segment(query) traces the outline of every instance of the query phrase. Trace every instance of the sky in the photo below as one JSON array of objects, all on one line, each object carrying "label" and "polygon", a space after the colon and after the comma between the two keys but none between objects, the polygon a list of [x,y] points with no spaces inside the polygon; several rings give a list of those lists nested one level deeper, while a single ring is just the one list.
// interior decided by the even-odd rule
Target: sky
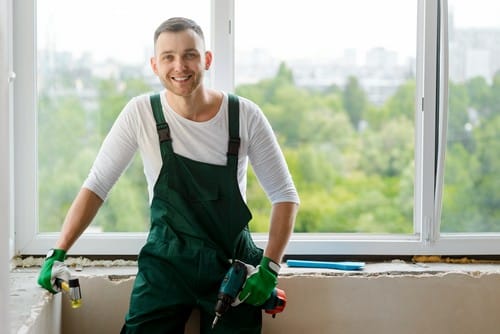
[{"label": "sky", "polygon": [[[258,48],[271,49],[277,57],[292,57],[304,54],[311,56],[339,56],[345,48],[364,49],[380,46],[408,56],[415,52],[416,16],[417,0],[235,0],[237,48],[250,50]],[[209,41],[210,0],[144,0],[140,2],[129,0],[38,0],[38,38],[39,48],[49,45],[59,51],[70,50],[74,53],[91,52],[97,60],[113,56],[128,62],[147,61],[150,56],[153,32],[164,19],[173,16],[187,16],[196,20],[203,27]],[[500,11],[500,1],[484,0],[449,0],[449,6],[454,12],[454,24],[462,26],[500,26],[498,15]],[[386,12],[395,14],[387,16]]]},{"label": "sky", "polygon": [[[209,24],[209,1],[197,0],[167,1],[163,0],[143,0],[139,1],[123,0],[87,0],[83,1],[67,0],[38,0],[37,4],[38,20],[38,47],[42,48],[49,44],[56,47],[58,51],[69,50],[75,53],[80,53],[89,51],[98,58],[117,57],[127,60],[138,61],[148,60],[150,55],[144,55],[146,48],[152,48],[153,40],[153,34],[158,25],[167,18],[173,16],[187,16],[188,14],[200,24],[204,26]],[[196,8],[195,12],[191,8]]]}]

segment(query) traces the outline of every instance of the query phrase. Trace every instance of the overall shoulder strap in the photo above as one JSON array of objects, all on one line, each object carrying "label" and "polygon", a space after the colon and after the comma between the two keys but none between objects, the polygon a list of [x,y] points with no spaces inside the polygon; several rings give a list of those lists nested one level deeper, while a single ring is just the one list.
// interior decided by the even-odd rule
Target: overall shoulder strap
[{"label": "overall shoulder strap", "polygon": [[228,106],[229,128],[229,136],[228,149],[227,153],[228,157],[235,156],[237,159],[240,145],[239,128],[239,100],[237,96],[228,92]]},{"label": "overall shoulder strap", "polygon": [[150,101],[152,108],[153,113],[156,123],[157,130],[159,138],[162,157],[167,153],[168,148],[167,144],[171,143],[170,129],[169,129],[168,125],[165,120],[163,113],[163,109],[161,103],[161,99],[160,94],[150,95]]},{"label": "overall shoulder strap", "polygon": [[155,93],[157,94],[150,95],[150,101],[152,108],[153,113],[157,124],[161,123],[165,123],[165,120],[163,114],[161,102],[161,98],[159,93]]},{"label": "overall shoulder strap", "polygon": [[160,94],[155,94],[150,96],[150,101],[155,119],[157,127],[157,131],[159,136],[160,143],[171,140],[169,127],[165,120],[163,113],[163,107],[162,109]]}]

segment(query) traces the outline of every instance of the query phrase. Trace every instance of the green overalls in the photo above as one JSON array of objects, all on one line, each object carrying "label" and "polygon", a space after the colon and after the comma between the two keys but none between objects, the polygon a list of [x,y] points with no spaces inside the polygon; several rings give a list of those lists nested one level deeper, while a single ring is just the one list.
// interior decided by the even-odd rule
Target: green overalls
[{"label": "green overalls", "polygon": [[194,307],[200,309],[201,333],[261,333],[262,310],[244,303],[232,308],[222,317],[212,331],[211,327],[218,290],[232,258],[257,266],[262,257],[262,251],[252,241],[247,225],[251,218],[251,213],[242,198],[237,179],[239,140],[239,105],[237,96],[229,94],[229,140],[226,166],[221,166],[195,161],[174,153],[168,125],[164,119],[160,96],[156,94],[150,97],[159,136],[163,164],[154,189],[154,195],[151,206],[151,225],[147,242],[141,250],[138,260],[138,272],[132,292],[130,306],[122,333],[184,333],[184,325]]}]

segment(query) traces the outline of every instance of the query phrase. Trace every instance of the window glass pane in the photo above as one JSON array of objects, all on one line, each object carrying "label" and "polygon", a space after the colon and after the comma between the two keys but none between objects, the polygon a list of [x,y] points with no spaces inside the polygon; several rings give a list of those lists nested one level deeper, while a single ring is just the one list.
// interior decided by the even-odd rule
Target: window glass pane
[{"label": "window glass pane", "polygon": [[[414,133],[414,110],[416,59],[417,1],[381,0],[326,1],[320,0],[301,1],[297,0],[243,0],[235,2],[236,92],[258,103],[271,122],[282,146],[301,197],[301,204],[295,232],[413,233]],[[252,175],[249,180],[249,204],[254,213],[253,230],[261,231],[266,229],[269,209],[255,179]]]},{"label": "window glass pane", "polygon": [[[37,49],[38,69],[37,77],[38,99],[38,153],[39,231],[44,232],[59,231],[67,210],[86,177],[103,139],[120,111],[131,97],[161,88],[149,65],[149,59],[153,52],[153,34],[158,25],[171,16],[187,16],[197,21],[205,30],[207,44],[210,44],[210,1],[186,0],[182,1],[144,0],[140,2],[128,0],[85,1],[41,0],[37,3]],[[141,163],[138,156],[116,185],[89,230],[97,232],[144,231],[149,227],[147,191]]]},{"label": "window glass pane", "polygon": [[500,232],[500,81],[500,22],[498,14],[500,10],[500,3],[484,0],[471,2],[466,0],[449,0],[449,47],[450,69],[448,131],[445,171],[441,231],[446,232]]}]

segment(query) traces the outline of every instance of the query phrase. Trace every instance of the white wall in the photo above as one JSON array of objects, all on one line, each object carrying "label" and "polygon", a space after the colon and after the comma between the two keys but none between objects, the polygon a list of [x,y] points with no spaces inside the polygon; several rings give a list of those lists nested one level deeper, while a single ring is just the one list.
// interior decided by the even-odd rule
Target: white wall
[{"label": "white wall", "polygon": [[8,323],[8,312],[2,311],[7,309],[8,301],[9,253],[9,241],[11,218],[11,168],[10,170],[11,163],[10,159],[11,135],[10,126],[11,122],[9,108],[9,84],[8,80],[10,71],[10,56],[11,48],[10,46],[11,0],[0,0],[0,311],[0,333],[7,333]]}]

